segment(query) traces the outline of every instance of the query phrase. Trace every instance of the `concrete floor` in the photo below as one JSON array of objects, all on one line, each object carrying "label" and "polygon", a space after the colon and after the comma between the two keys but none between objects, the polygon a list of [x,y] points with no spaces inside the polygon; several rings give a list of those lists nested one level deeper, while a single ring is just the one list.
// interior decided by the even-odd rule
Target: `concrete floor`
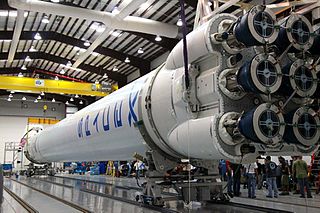
[{"label": "concrete floor", "polygon": [[[79,205],[93,212],[138,213],[150,213],[155,211],[103,197],[80,191],[80,189],[84,189],[95,190],[104,193],[128,199],[134,200],[136,194],[136,190],[128,190],[116,188],[108,185],[93,183],[84,183],[83,181],[53,177],[40,177],[46,180],[66,185],[71,187],[61,186],[36,179],[31,178],[20,177],[20,181],[46,192]],[[266,191],[258,190],[256,199],[248,199],[246,190],[242,189],[242,197],[233,198],[232,202],[243,204],[247,204],[276,209],[287,210],[293,212],[297,212],[320,213],[320,196],[315,194],[313,199],[302,199],[297,195],[284,196],[277,199],[265,198]],[[58,201],[44,195],[27,187],[6,178],[4,184],[11,190],[26,201],[32,206],[41,212],[49,213],[54,212],[78,212],[78,211]],[[182,202],[173,201],[166,203],[166,207],[173,209],[179,212],[200,212],[207,213],[211,212],[224,213],[248,213],[257,211],[248,209],[219,204],[209,204],[206,206],[202,206],[198,203],[194,203],[191,209],[185,208]],[[131,178],[115,178],[107,176],[71,175],[64,174],[64,176],[81,179],[85,179],[104,183],[108,183],[121,186],[128,186],[137,187],[135,179]],[[2,212],[8,213],[15,212],[26,212],[19,204],[6,193],[4,193],[4,202],[2,206]]]}]

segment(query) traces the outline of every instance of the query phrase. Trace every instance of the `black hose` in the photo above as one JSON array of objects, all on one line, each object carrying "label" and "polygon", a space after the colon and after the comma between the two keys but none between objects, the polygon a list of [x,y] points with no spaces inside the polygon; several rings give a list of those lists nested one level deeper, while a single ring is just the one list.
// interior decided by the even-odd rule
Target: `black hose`
[{"label": "black hose", "polygon": [[179,0],[181,9],[180,14],[183,25],[182,25],[183,43],[183,51],[184,63],[185,77],[185,81],[186,89],[189,89],[190,82],[189,78],[188,67],[188,57],[187,42],[186,37],[187,33],[186,18],[185,13],[184,0]]}]

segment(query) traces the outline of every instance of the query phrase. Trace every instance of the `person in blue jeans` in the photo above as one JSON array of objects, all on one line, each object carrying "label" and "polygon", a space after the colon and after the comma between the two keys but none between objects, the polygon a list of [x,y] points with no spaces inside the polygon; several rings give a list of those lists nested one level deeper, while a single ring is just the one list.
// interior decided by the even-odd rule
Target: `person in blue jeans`
[{"label": "person in blue jeans", "polygon": [[256,163],[245,164],[245,170],[247,178],[248,192],[248,197],[253,199],[256,198],[255,192],[256,184],[256,179],[257,169],[258,167]]},{"label": "person in blue jeans", "polygon": [[276,173],[277,165],[273,162],[271,161],[271,157],[269,156],[267,156],[265,160],[266,175],[266,179],[268,188],[268,195],[265,197],[271,198],[275,197],[276,199],[278,196],[278,190],[276,180]]}]

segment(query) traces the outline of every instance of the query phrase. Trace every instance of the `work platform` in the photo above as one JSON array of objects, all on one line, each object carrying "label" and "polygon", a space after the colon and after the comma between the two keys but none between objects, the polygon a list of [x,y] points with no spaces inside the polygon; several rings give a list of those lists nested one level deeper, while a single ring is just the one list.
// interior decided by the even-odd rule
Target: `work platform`
[{"label": "work platform", "polygon": [[[230,212],[244,212],[248,213],[253,212],[299,212],[318,213],[320,210],[320,196],[313,194],[313,199],[305,199],[299,198],[299,195],[282,196],[276,199],[265,198],[266,190],[257,190],[257,199],[251,199],[247,198],[247,190],[242,190],[241,197],[232,198],[229,204],[215,204],[211,203],[201,207],[200,203],[194,203],[189,210],[181,201],[170,201],[166,202],[166,209],[156,208],[152,208],[138,204],[134,201],[135,197],[141,191],[134,178],[115,178],[108,176],[71,175],[63,174],[59,174],[54,177],[41,176],[30,178],[20,177],[16,180],[15,178],[4,180],[4,186],[29,205],[39,212],[51,213],[56,212],[104,212],[133,213],[142,212],[146,213],[157,212],[202,212],[206,213],[213,212],[221,213]],[[5,190],[4,195],[4,200],[1,212],[9,213],[14,212],[29,212],[9,194]],[[163,196],[173,196],[169,193]],[[138,181],[143,182],[143,177]]]}]

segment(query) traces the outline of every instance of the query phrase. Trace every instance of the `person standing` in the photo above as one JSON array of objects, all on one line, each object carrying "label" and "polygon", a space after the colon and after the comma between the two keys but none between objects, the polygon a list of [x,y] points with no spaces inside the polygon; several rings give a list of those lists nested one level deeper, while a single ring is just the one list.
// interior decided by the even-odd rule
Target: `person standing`
[{"label": "person standing", "polygon": [[305,192],[304,188],[306,188],[307,192],[307,196],[308,198],[312,198],[312,197],[308,181],[307,177],[308,175],[308,171],[307,164],[303,159],[302,161],[302,156],[298,156],[296,161],[294,162],[293,167],[293,172],[298,182],[300,190],[300,194],[301,194],[300,198],[305,198]]},{"label": "person standing", "polygon": [[233,197],[232,182],[232,170],[230,161],[226,161],[227,173],[227,192],[230,197]]},{"label": "person standing", "polygon": [[287,163],[284,158],[280,156],[278,159],[279,159],[281,171],[282,176],[281,177],[281,186],[282,192],[278,195],[289,195],[289,168]]},{"label": "person standing", "polygon": [[227,175],[226,177],[227,168],[226,161],[222,159],[219,161],[219,171],[221,178],[222,181],[227,181]]},{"label": "person standing", "polygon": [[263,182],[262,173],[263,167],[262,169],[262,165],[263,164],[259,163],[259,159],[257,157],[256,161],[257,169],[257,189],[260,189],[258,190],[262,189]]},{"label": "person standing", "polygon": [[232,163],[233,177],[233,188],[234,196],[240,196],[241,192],[240,191],[240,184],[241,172],[242,168],[241,170],[242,165],[240,164],[238,164]]},{"label": "person standing", "polygon": [[270,156],[267,156],[265,160],[266,175],[266,179],[268,188],[268,195],[265,197],[271,198],[275,197],[276,199],[278,196],[278,190],[276,180],[276,171],[277,167],[276,163],[272,162]]},{"label": "person standing", "polygon": [[249,163],[251,164],[246,164],[245,167],[247,179],[248,189],[248,197],[253,199],[256,198],[255,192],[256,184],[256,180],[257,168],[258,168],[256,163]]}]

